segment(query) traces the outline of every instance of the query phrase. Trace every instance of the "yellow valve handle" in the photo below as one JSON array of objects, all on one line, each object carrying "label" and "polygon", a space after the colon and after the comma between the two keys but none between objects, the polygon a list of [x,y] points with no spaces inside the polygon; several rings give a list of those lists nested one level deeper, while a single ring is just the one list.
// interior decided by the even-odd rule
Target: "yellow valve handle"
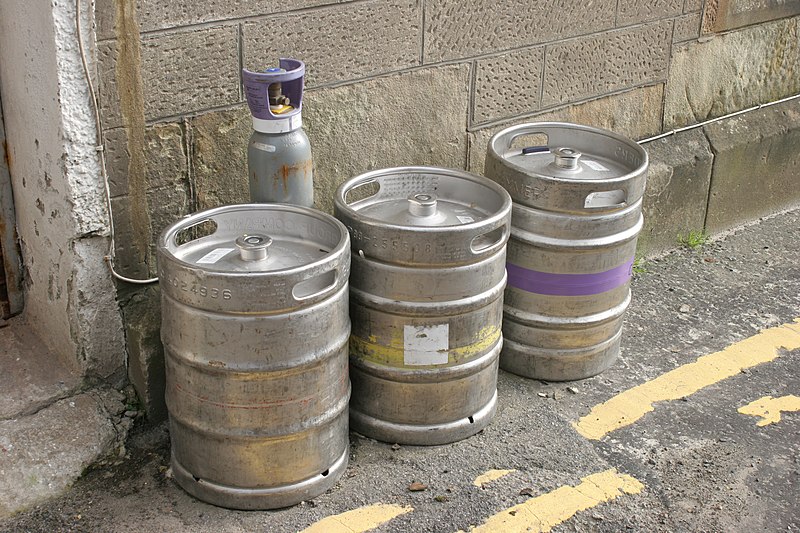
[{"label": "yellow valve handle", "polygon": [[270,111],[274,114],[279,115],[290,111],[294,109],[294,107],[289,105],[281,105],[279,106],[270,106]]}]

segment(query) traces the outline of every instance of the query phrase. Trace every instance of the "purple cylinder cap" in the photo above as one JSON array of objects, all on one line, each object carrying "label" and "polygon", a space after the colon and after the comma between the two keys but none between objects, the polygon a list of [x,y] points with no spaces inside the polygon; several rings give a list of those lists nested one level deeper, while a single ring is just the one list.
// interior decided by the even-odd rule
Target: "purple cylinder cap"
[{"label": "purple cylinder cap", "polygon": [[[299,60],[287,58],[280,58],[279,65],[286,72],[254,72],[246,69],[242,69],[244,91],[251,113],[255,118],[269,120],[281,120],[301,113],[304,84],[305,64]],[[277,115],[270,110],[269,105],[268,89],[270,85],[279,81],[282,85],[282,91],[289,99],[294,110]]]}]

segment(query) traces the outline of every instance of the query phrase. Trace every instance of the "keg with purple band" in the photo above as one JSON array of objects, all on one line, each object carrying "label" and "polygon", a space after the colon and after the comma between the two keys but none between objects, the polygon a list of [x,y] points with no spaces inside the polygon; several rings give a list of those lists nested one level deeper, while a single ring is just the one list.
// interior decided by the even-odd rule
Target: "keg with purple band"
[{"label": "keg with purple band", "polygon": [[600,373],[611,365],[619,354],[623,317],[631,298],[630,283],[637,238],[643,224],[641,209],[648,155],[637,143],[605,130],[566,123],[540,123],[515,126],[497,133],[488,144],[485,174],[508,190],[512,198],[512,229],[507,251],[508,282],[504,297],[503,335],[505,340],[500,362],[502,369],[527,377],[552,381],[581,379]]}]

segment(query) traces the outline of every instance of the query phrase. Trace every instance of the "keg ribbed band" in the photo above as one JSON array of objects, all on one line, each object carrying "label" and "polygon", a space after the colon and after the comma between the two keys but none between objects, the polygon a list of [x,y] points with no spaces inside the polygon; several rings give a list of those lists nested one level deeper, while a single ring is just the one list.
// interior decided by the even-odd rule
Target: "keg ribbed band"
[{"label": "keg ribbed band", "polygon": [[542,272],[507,263],[508,281],[508,286],[537,294],[559,296],[585,296],[603,293],[628,283],[631,277],[634,258],[617,267],[603,272],[586,274],[562,274]]}]

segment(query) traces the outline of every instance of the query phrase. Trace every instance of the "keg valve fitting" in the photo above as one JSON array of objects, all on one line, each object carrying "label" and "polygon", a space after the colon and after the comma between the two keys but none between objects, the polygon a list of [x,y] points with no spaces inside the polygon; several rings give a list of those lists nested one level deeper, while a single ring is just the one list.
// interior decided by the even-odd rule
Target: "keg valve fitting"
[{"label": "keg valve fitting", "polygon": [[425,217],[437,214],[437,198],[434,194],[420,193],[408,195],[408,209],[411,214],[417,216]]},{"label": "keg valve fitting", "polygon": [[265,260],[269,254],[267,250],[274,240],[269,236],[257,234],[244,234],[236,239],[235,243],[239,250],[241,259],[245,261],[258,261]]},{"label": "keg valve fitting", "polygon": [[561,169],[568,170],[574,170],[579,169],[578,161],[582,154],[577,150],[570,148],[565,148],[561,147],[553,151],[555,157],[554,162],[555,166]]}]

